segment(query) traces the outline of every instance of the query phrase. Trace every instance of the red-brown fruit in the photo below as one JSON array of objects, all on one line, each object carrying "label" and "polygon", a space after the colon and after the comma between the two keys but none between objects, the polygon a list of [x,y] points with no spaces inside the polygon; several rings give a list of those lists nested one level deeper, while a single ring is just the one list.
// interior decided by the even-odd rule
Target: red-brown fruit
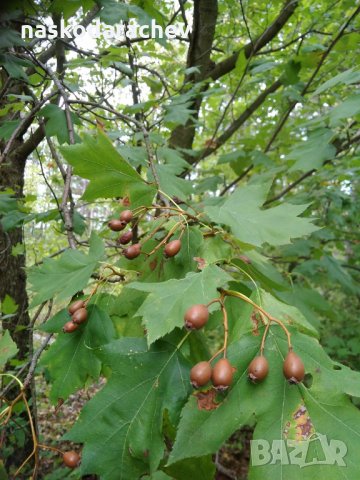
[{"label": "red-brown fruit", "polygon": [[133,233],[130,229],[130,231],[124,233],[119,237],[118,242],[123,245],[127,244],[132,240],[133,236]]},{"label": "red-brown fruit", "polygon": [[79,324],[83,323],[87,320],[88,314],[86,308],[82,308],[78,310],[72,315],[72,320],[75,324]]},{"label": "red-brown fruit", "polygon": [[117,219],[113,219],[108,222],[108,227],[113,231],[120,231],[124,229],[126,227],[127,223],[123,221]]},{"label": "red-brown fruit", "polygon": [[71,321],[69,321],[65,323],[62,330],[63,330],[64,333],[71,333],[75,331],[78,327],[79,326]]},{"label": "red-brown fruit", "polygon": [[181,247],[181,241],[178,239],[171,241],[165,245],[164,252],[165,257],[174,257],[180,251]]},{"label": "red-brown fruit", "polygon": [[212,372],[212,382],[214,386],[217,390],[223,391],[227,389],[231,385],[233,376],[234,370],[231,364],[226,358],[221,358],[215,365]]},{"label": "red-brown fruit", "polygon": [[186,312],[184,316],[185,326],[188,330],[199,329],[203,327],[207,323],[209,316],[209,312],[207,306],[203,304],[196,304],[189,308]]},{"label": "red-brown fruit", "polygon": [[131,210],[124,210],[120,215],[120,220],[124,222],[129,223],[133,218],[133,214]]},{"label": "red-brown fruit", "polygon": [[74,302],[68,307],[68,311],[71,315],[77,310],[84,307],[84,301],[82,300],[78,300]]},{"label": "red-brown fruit", "polygon": [[283,372],[285,377],[291,384],[295,384],[300,383],[304,379],[305,373],[305,368],[301,358],[292,351],[289,351],[284,361],[283,368]]},{"label": "red-brown fruit", "polygon": [[81,459],[79,454],[77,452],[73,451],[68,451],[63,454],[63,461],[66,466],[70,468],[75,468],[79,466],[80,462]]},{"label": "red-brown fruit", "polygon": [[123,251],[124,255],[127,259],[133,259],[139,256],[141,252],[141,245],[137,243],[128,247]]},{"label": "red-brown fruit", "polygon": [[190,374],[190,379],[191,383],[194,388],[198,388],[204,386],[210,381],[212,373],[212,369],[210,363],[206,361],[201,361],[192,367]]},{"label": "red-brown fruit", "polygon": [[248,373],[249,379],[255,383],[260,382],[265,379],[268,374],[269,369],[269,365],[267,359],[262,355],[261,355],[254,358],[249,365],[248,369]]}]

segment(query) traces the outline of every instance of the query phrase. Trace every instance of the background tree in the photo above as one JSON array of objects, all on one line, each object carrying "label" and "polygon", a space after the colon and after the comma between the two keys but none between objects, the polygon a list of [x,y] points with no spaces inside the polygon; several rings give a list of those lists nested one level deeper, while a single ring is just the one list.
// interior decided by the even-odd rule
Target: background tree
[{"label": "background tree", "polygon": [[[34,373],[43,374],[52,385],[50,400],[59,406],[74,392],[103,374],[111,379],[86,407],[69,438],[85,444],[81,471],[107,478],[184,478],[203,476],[232,475],[224,467],[221,446],[235,431],[254,432],[254,439],[280,440],[278,432],[295,431],[305,439],[318,432],[348,443],[348,477],[358,474],[355,451],[360,436],[358,413],[345,394],[357,397],[358,375],[346,367],[359,368],[358,308],[359,140],[358,50],[359,8],[352,2],[262,2],[201,0],[173,2],[64,1],[17,1],[2,3],[0,45],[1,84],[0,95],[0,206],[1,302],[3,363],[9,359],[3,379],[2,445],[6,445],[6,469],[14,474],[42,434],[37,425]],[[295,347],[303,356],[308,375],[304,385],[290,388],[276,373],[287,346],[280,326],[267,327],[260,309],[231,296],[226,300],[229,358],[237,368],[236,383],[226,396],[213,397],[214,389],[189,397],[188,368],[222,347],[222,303],[215,303],[204,335],[198,332],[186,336],[180,328],[185,311],[191,304],[208,303],[218,295],[216,288],[228,286],[289,326]],[[123,37],[110,40],[104,32],[97,38],[20,38],[21,25],[81,25],[86,27],[99,17],[103,25],[151,25],[191,27],[189,35],[179,33],[175,39]],[[134,213],[132,244],[141,243],[142,256],[130,262],[106,222],[128,206]],[[271,362],[270,377],[260,386],[246,384],[244,372],[259,347],[262,334],[268,335],[265,350]],[[60,333],[69,316],[65,308],[73,296],[88,299],[89,320],[71,335]],[[283,468],[280,464],[251,468],[250,478],[278,478]],[[173,258],[163,259],[162,246],[173,238],[181,239],[181,251]],[[336,465],[322,468],[323,478],[344,478]],[[119,391],[127,392],[120,407],[109,406],[109,400]],[[23,468],[39,468],[40,446]],[[286,466],[285,476],[299,478],[299,466]],[[318,337],[336,362],[332,363],[317,343]],[[248,464],[244,449],[240,466],[230,464],[232,470]],[[319,475],[319,466],[308,468],[309,475]],[[106,411],[96,424],[94,411]],[[334,411],[325,405],[331,392]],[[28,406],[34,424],[31,432]],[[309,429],[301,429],[299,417]],[[140,402],[148,397],[148,408]],[[151,361],[155,352],[160,361]]]}]

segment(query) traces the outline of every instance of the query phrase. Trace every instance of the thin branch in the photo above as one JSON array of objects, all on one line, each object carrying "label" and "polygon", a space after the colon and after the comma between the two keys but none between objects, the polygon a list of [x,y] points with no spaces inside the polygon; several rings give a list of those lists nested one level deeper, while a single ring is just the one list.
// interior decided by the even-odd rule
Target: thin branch
[{"label": "thin branch", "polygon": [[110,112],[117,116],[119,118],[125,121],[125,122],[132,123],[137,127],[141,127],[142,126],[140,122],[139,122],[135,119],[127,115],[117,111],[113,108],[102,105],[100,105],[95,102],[87,101],[79,99],[75,100],[70,99],[69,102],[70,105],[73,104],[87,105],[102,109]]},{"label": "thin branch", "polygon": [[238,0],[240,1],[240,6],[243,20],[246,28],[251,45],[253,46],[254,44],[251,34],[246,17],[244,9],[242,0]]},{"label": "thin branch", "polygon": [[259,107],[263,104],[266,99],[270,94],[275,92],[282,84],[280,80],[277,80],[260,94],[244,111],[238,118],[236,118],[222,134],[212,142],[209,142],[209,146],[202,151],[199,156],[199,160],[203,159],[213,153],[219,148],[238,130]]},{"label": "thin branch", "polygon": [[36,351],[33,356],[31,360],[28,373],[24,381],[24,389],[26,389],[29,385],[30,384],[36,368],[37,363],[42,353],[49,343],[52,337],[53,337],[53,333],[49,333],[45,338],[41,345]]},{"label": "thin branch", "polygon": [[[346,21],[340,29],[338,33],[330,43],[327,49],[322,55],[320,60],[311,76],[302,90],[300,95],[304,97],[324,62],[336,44],[344,34],[346,29],[354,18],[359,14],[360,10],[360,6],[359,6]],[[296,99],[290,105],[288,109],[283,116],[266,146],[265,153],[269,151],[273,143],[282,129],[288,118],[298,102]]]},{"label": "thin branch", "polygon": [[45,97],[35,105],[27,115],[23,118],[10,137],[4,148],[2,155],[0,157],[0,164],[5,160],[11,149],[16,139],[26,131],[32,122],[35,115],[41,108],[41,107],[53,97],[59,93],[55,90]]},{"label": "thin branch", "polygon": [[[63,216],[65,229],[67,233],[68,242],[71,249],[76,249],[76,240],[73,231],[73,206],[68,207],[68,199],[70,195],[72,174],[72,168],[70,164],[67,168],[61,204],[59,206],[59,210]],[[51,68],[35,58],[34,57],[35,62],[49,75],[57,87],[64,102],[65,114],[70,144],[75,144],[75,138],[74,127],[71,115],[69,97],[63,85]]]},{"label": "thin branch", "polygon": [[[303,96],[308,92],[309,88],[327,57],[335,45],[344,34],[346,29],[351,22],[360,12],[360,5],[352,14],[343,25],[336,36],[331,42],[329,46],[323,54],[318,64],[310,78],[302,90],[301,95]],[[293,101],[275,129],[273,134],[267,144],[263,153],[267,153],[270,149],[273,143],[279,134],[290,115],[292,111],[295,107],[298,101]],[[273,199],[268,200],[267,204],[271,203],[285,195],[289,191],[306,178],[312,175],[317,170],[310,170],[292,184],[290,185],[282,192]],[[224,193],[244,178],[242,173],[238,178],[233,181],[226,189]],[[250,165],[246,173],[249,173],[252,169],[254,165]]]},{"label": "thin branch", "polygon": [[243,49],[246,59],[255,54],[273,39],[279,32],[287,22],[294,12],[298,4],[298,0],[287,0],[282,10],[278,16],[268,28],[252,43],[250,42],[226,59],[218,63],[208,74],[208,78],[215,80],[228,73],[234,69],[240,53]]},{"label": "thin branch", "polygon": [[[268,205],[280,199],[292,190],[298,185],[316,172],[316,169],[311,169],[303,174],[296,180],[290,184],[278,194],[273,197],[265,202],[264,206]],[[339,147],[338,146],[337,155],[342,152],[348,148],[352,145],[360,141],[360,134],[357,134]],[[332,161],[328,160],[323,163],[323,165],[329,164]],[[333,143],[336,143],[335,139]]]}]

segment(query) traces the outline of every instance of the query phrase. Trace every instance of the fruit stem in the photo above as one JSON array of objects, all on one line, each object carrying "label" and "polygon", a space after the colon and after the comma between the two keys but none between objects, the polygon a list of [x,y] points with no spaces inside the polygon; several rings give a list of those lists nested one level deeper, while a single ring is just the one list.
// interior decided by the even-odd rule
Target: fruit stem
[{"label": "fruit stem", "polygon": [[262,314],[266,316],[270,322],[274,322],[278,324],[282,328],[285,333],[287,337],[288,346],[289,350],[292,350],[291,338],[291,334],[282,321],[274,317],[263,309],[263,308],[258,305],[245,295],[239,292],[234,291],[230,290],[221,289],[222,294],[226,296],[231,296],[239,298],[253,306],[256,309]]},{"label": "fruit stem", "polygon": [[33,442],[33,450],[20,466],[17,470],[14,475],[15,478],[22,469],[30,459],[34,456],[35,456],[35,465],[33,474],[33,478],[35,478],[35,473],[37,470],[39,460],[38,455],[38,442],[36,433],[31,413],[26,397],[24,392],[22,391],[19,396],[23,399],[29,419],[30,428],[32,436]]},{"label": "fruit stem", "polygon": [[224,347],[223,347],[215,353],[208,361],[210,363],[219,355],[224,351]]},{"label": "fruit stem", "polygon": [[221,303],[222,300],[220,298],[216,298],[210,301],[210,302],[206,304],[206,307],[208,307],[215,303]]},{"label": "fruit stem", "polygon": [[147,253],[144,252],[147,257],[148,255],[148,257],[155,253],[161,246],[165,244],[168,240],[174,233],[181,224],[182,226],[182,222],[179,221],[172,227],[168,233],[161,242],[158,243],[158,244],[151,252]]},{"label": "fruit stem", "polygon": [[264,330],[264,331],[261,343],[260,350],[260,355],[263,355],[264,348],[265,346],[265,342],[268,332],[271,323],[272,322],[268,321]]},{"label": "fruit stem", "polygon": [[228,335],[228,318],[227,313],[223,300],[221,300],[220,303],[221,309],[223,316],[224,337],[223,353],[223,357],[226,358],[227,351]]},{"label": "fruit stem", "polygon": [[146,236],[142,239],[141,238],[142,243],[144,243],[152,238],[163,226],[168,220],[168,218],[165,218],[163,222],[159,225]]},{"label": "fruit stem", "polygon": [[38,447],[39,448],[51,450],[61,454],[62,455],[65,453],[61,450],[55,447],[50,446],[38,443],[37,445]]}]

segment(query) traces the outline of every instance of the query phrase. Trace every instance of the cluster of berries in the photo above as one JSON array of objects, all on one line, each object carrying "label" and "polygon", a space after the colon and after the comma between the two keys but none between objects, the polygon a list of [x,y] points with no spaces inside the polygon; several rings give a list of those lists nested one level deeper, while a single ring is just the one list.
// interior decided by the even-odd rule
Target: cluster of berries
[{"label": "cluster of berries", "polygon": [[[216,390],[220,391],[224,391],[231,385],[236,368],[230,363],[226,357],[226,345],[217,353],[224,352],[224,357],[217,361],[214,367],[211,366],[212,359],[216,358],[217,354],[209,361],[202,361],[193,366],[190,372],[190,381],[194,388],[199,388],[205,386],[211,381]],[[305,367],[300,357],[293,352],[291,347],[284,360],[283,367],[283,374],[290,384],[297,384],[303,381],[305,374]],[[185,328],[189,330],[196,330],[202,328],[207,322],[209,318],[209,313],[208,306],[203,304],[197,304],[192,306],[186,311],[184,316]],[[261,382],[267,377],[269,370],[269,363],[261,351],[261,354],[253,359],[248,367],[248,377],[252,382],[257,383]]]},{"label": "cluster of berries", "polygon": [[85,322],[88,318],[88,314],[85,301],[81,300],[77,300],[68,307],[68,311],[71,316],[71,320],[65,323],[63,327],[63,333],[71,333],[78,329],[79,325]]},{"label": "cluster of berries", "polygon": [[[120,218],[111,220],[108,222],[108,226],[111,230],[116,232],[124,230],[127,225],[133,220],[133,212],[130,210],[125,210],[120,214]],[[165,245],[164,250],[164,256],[167,258],[174,257],[180,251],[181,247],[181,239],[177,239],[169,242]],[[123,254],[127,259],[131,260],[137,258],[141,253],[141,247],[140,243],[136,243],[131,245],[123,250]],[[120,236],[117,241],[122,245],[126,245],[130,243],[133,239],[134,235],[133,230],[129,230]]]}]

